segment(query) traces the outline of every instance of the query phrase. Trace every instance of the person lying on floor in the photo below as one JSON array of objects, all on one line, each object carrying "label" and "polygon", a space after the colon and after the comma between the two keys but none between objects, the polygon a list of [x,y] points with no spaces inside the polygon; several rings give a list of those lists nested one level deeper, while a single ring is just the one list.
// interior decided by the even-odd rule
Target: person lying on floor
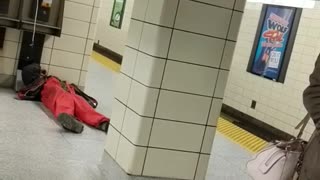
[{"label": "person lying on floor", "polygon": [[43,103],[45,107],[49,109],[57,120],[60,125],[65,129],[75,133],[82,133],[84,127],[82,122],[90,126],[106,132],[107,134],[110,119],[95,111],[94,109],[97,105],[97,102],[91,97],[82,92],[76,85],[72,84],[68,84],[67,82],[59,80],[57,77],[51,76],[47,76],[45,71],[41,69],[40,65],[36,64],[32,64],[25,67],[22,71],[22,78],[24,83],[26,87],[21,89],[18,93],[17,98],[21,100],[39,100]]}]

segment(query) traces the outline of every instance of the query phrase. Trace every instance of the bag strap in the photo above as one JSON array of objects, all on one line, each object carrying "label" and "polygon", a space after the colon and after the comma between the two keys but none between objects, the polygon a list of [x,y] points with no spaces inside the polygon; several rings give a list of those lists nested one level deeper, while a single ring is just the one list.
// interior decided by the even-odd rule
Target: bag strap
[{"label": "bag strap", "polygon": [[309,112],[302,120],[295,128],[296,129],[300,129],[298,136],[297,134],[297,139],[300,139],[301,138],[306,127],[310,119],[310,117]]},{"label": "bag strap", "polygon": [[71,85],[74,89],[76,94],[77,94],[85,99],[90,105],[91,106],[94,108],[96,108],[98,105],[98,101],[92,97],[83,92],[79,87],[74,84],[71,84]]}]

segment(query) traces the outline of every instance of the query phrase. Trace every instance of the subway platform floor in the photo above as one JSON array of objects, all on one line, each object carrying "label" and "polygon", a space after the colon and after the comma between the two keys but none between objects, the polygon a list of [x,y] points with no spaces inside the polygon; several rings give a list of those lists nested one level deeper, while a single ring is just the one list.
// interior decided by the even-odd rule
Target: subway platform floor
[{"label": "subway platform floor", "polygon": [[[82,134],[76,134],[68,133],[56,124],[50,113],[39,103],[24,101],[18,101],[14,99],[15,95],[13,91],[5,89],[0,89],[0,162],[0,180],[161,180],[157,178],[130,177],[120,168],[104,150],[106,134],[88,127],[85,128]],[[238,145],[232,142],[219,133],[217,133],[207,175],[207,180],[251,180],[245,172],[245,167],[246,163],[252,154]],[[117,75],[103,67],[99,63],[91,62],[89,67],[87,88],[86,91],[91,95],[97,98],[100,102],[98,110],[107,116],[111,115],[111,101],[113,92],[112,87]]]}]

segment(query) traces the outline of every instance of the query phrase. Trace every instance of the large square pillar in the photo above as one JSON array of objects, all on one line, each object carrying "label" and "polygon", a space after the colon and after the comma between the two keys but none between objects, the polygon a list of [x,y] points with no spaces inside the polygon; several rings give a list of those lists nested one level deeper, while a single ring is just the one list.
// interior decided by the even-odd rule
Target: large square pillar
[{"label": "large square pillar", "polygon": [[126,48],[113,104],[113,110],[111,120],[111,126],[107,138],[105,149],[128,174],[146,176],[201,180],[205,178],[218,118],[220,114],[223,97],[243,12],[245,0],[136,0],[134,6]]}]

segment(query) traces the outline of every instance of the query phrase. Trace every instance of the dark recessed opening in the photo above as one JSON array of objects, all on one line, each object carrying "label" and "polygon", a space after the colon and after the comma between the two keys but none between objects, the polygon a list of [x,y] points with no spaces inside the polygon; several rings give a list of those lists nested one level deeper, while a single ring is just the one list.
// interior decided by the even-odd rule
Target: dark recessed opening
[{"label": "dark recessed opening", "polygon": [[257,102],[254,100],[252,100],[251,107],[253,109],[257,108],[256,107]]}]

